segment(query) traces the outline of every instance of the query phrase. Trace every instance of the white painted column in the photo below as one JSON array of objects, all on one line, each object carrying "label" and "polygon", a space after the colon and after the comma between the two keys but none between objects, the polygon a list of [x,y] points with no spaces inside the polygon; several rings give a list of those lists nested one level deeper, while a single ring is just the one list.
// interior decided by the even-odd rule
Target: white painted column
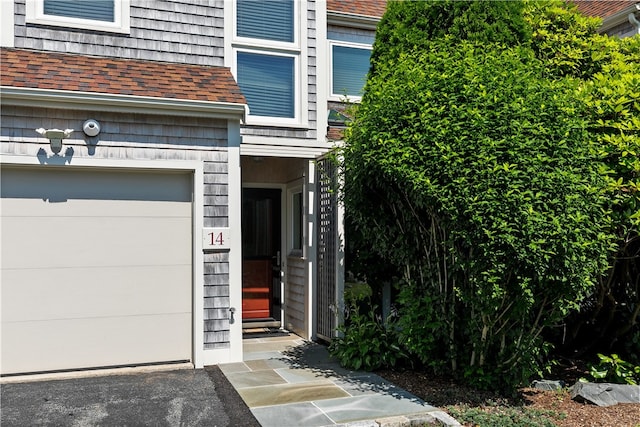
[{"label": "white painted column", "polygon": [[243,360],[242,337],[242,243],[241,220],[242,191],[240,157],[240,145],[241,141],[239,121],[229,120],[228,125],[229,132],[228,141],[228,212],[231,243],[229,255],[229,287],[230,307],[235,308],[234,322],[230,324],[230,362],[238,362]]},{"label": "white painted column", "polygon": [[316,175],[316,169],[315,160],[308,161],[307,174],[307,198],[306,203],[307,225],[306,235],[307,237],[305,254],[307,259],[307,267],[306,272],[307,276],[306,297],[305,309],[306,313],[307,336],[311,339],[316,339],[317,329],[316,325],[317,321],[317,306],[316,302],[317,296],[317,247],[316,236],[317,224],[316,201],[317,194]]},{"label": "white painted column", "polygon": [[[336,326],[341,325],[344,320],[344,310],[345,306],[344,299],[345,271],[345,229],[344,225],[345,207],[339,194],[336,201],[336,251],[335,269],[336,281]],[[344,184],[343,175],[338,174],[337,180],[339,189],[344,188]],[[337,332],[333,332],[335,337]]]}]

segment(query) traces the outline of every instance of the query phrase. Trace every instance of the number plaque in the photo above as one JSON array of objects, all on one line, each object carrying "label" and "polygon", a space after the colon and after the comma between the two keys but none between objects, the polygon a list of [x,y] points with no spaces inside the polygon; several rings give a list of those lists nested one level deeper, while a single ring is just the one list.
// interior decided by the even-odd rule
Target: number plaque
[{"label": "number plaque", "polygon": [[203,250],[214,249],[230,249],[229,232],[229,228],[203,228]]}]

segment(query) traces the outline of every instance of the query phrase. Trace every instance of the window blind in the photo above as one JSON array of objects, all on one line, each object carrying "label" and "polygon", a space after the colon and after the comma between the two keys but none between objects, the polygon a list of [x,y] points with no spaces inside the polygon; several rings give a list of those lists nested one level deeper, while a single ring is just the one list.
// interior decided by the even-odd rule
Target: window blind
[{"label": "window blind", "polygon": [[360,96],[365,83],[369,67],[371,51],[367,49],[339,46],[334,45],[332,51],[333,68],[332,73],[333,78],[332,93],[335,95],[343,95]]},{"label": "window blind", "polygon": [[44,14],[92,20],[111,22],[115,22],[114,13],[114,0],[44,0]]},{"label": "window blind", "polygon": [[289,57],[241,52],[237,52],[238,83],[249,104],[251,115],[288,118],[295,118],[295,73],[294,69],[295,61],[293,57]]},{"label": "window blind", "polygon": [[293,0],[237,0],[237,36],[244,37],[263,39],[286,42],[294,42],[294,22],[293,18],[294,6]]}]

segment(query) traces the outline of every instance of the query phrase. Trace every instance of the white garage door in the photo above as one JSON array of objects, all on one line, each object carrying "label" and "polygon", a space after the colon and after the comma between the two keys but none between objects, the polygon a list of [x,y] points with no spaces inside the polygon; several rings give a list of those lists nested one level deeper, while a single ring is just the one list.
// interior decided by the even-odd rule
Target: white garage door
[{"label": "white garage door", "polygon": [[190,174],[60,168],[50,167],[30,168],[2,165],[1,176],[1,369],[3,374],[32,372],[187,360],[191,360],[192,300],[192,178]]}]

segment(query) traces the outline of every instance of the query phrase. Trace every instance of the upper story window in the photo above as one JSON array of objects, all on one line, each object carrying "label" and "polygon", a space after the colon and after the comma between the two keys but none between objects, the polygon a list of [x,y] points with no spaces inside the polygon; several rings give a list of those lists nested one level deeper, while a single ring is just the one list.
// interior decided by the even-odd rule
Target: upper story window
[{"label": "upper story window", "polygon": [[237,36],[250,38],[261,39],[292,43],[295,41],[294,30],[295,30],[294,15],[294,7],[293,0],[271,0],[267,1],[247,0],[238,0],[237,7]]},{"label": "upper story window", "polygon": [[303,125],[305,115],[303,109],[305,94],[301,90],[304,73],[303,58],[303,42],[300,36],[300,28],[304,23],[298,9],[304,6],[304,2],[291,0],[236,0],[232,48],[233,60],[233,70],[239,85],[248,102],[249,107],[248,124],[269,125]]},{"label": "upper story window", "polygon": [[361,97],[369,68],[371,52],[371,48],[366,46],[342,45],[333,43],[331,46],[331,96],[334,98],[346,97],[350,99]]},{"label": "upper story window", "polygon": [[123,33],[129,33],[130,27],[129,0],[27,0],[26,7],[26,22],[30,23],[100,31]]},{"label": "upper story window", "polygon": [[269,54],[263,54],[237,51],[237,79],[249,105],[251,115],[267,117],[290,118],[295,117],[295,57]]}]

